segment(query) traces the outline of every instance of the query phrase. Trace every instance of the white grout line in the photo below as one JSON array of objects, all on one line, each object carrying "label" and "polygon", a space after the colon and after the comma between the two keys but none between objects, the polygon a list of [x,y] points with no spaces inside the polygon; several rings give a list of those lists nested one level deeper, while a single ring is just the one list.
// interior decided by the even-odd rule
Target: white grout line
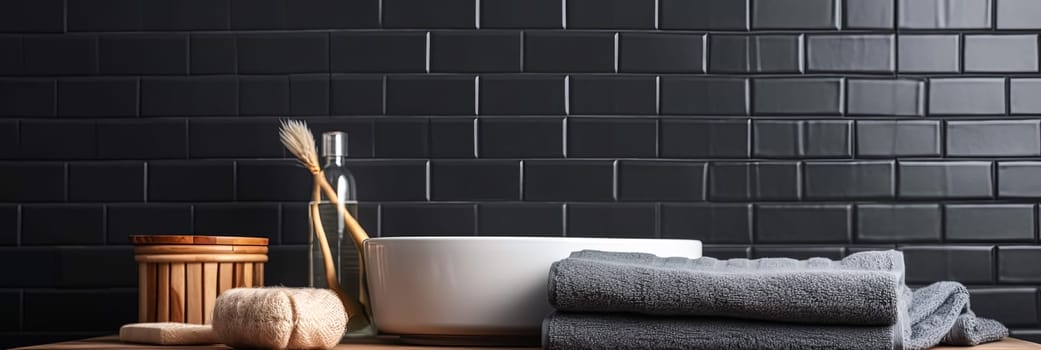
[{"label": "white grout line", "polygon": [[654,1],[654,29],[660,29],[659,27],[660,7],[660,1],[655,0],[657,1]]},{"label": "white grout line", "polygon": [[519,176],[520,182],[519,189],[520,191],[519,196],[520,200],[524,201],[524,195],[525,185],[524,187],[525,179],[524,175],[525,161],[520,159],[519,164]]},{"label": "white grout line", "polygon": [[479,138],[479,119],[475,118],[473,121],[473,154],[474,158],[479,158],[478,150]]},{"label": "white grout line", "polygon": [[612,180],[612,197],[614,201],[618,201],[618,175],[619,161],[615,159],[612,163],[612,169],[613,173]]},{"label": "white grout line", "polygon": [[425,163],[425,192],[426,201],[431,201],[431,161],[427,160]]},{"label": "white grout line", "polygon": [[480,88],[480,76],[475,76],[474,81],[474,115],[479,117],[480,112],[479,108]]},{"label": "white grout line", "polygon": [[425,37],[425,72],[430,74],[430,69],[431,47],[431,32],[427,31]]},{"label": "white grout line", "polygon": [[[614,61],[613,59],[614,67],[614,72],[616,73],[618,72],[619,62],[619,33],[615,32],[617,33],[614,33]],[[705,52],[707,51],[702,51]]]},{"label": "white grout line", "polygon": [[701,41],[702,47],[702,53],[701,57],[702,61],[701,63],[702,67],[702,72],[708,72],[708,68],[707,66],[708,62],[709,50],[708,44],[709,38],[708,34],[704,34]]},{"label": "white grout line", "polygon": [[561,3],[561,17],[562,29],[567,29],[567,12],[566,8],[567,4],[567,0],[562,0]]},{"label": "white grout line", "polygon": [[563,203],[561,207],[562,209],[562,236],[567,237],[568,230],[567,229],[567,208],[568,204],[567,203]]},{"label": "white grout line", "polygon": [[570,115],[570,75],[565,76],[564,83],[564,100],[564,115]]},{"label": "white grout line", "polygon": [[655,79],[655,114],[660,116],[661,112],[661,102],[660,104],[661,98],[661,76],[656,74]]},{"label": "white grout line", "polygon": [[481,4],[481,0],[475,0],[475,26],[476,30],[481,28],[480,23]]},{"label": "white grout line", "polygon": [[568,158],[568,122],[569,118],[565,115],[562,121],[562,151],[564,158]]}]

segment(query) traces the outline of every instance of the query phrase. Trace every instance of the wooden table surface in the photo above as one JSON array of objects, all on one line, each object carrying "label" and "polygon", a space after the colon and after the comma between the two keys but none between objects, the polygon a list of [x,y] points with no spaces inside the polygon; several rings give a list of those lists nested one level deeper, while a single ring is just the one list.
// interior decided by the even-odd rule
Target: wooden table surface
[{"label": "wooden table surface", "polygon": [[[117,335],[80,340],[12,349],[16,350],[74,350],[117,349],[154,350],[205,350],[230,349],[222,345],[196,346],[179,346],[175,347],[119,343]],[[448,350],[455,349],[478,350],[529,350],[538,348],[500,348],[458,347],[435,347],[402,345],[392,337],[380,337],[371,339],[359,340],[354,340],[347,344],[342,344],[336,347],[337,350],[427,350],[431,349]],[[1041,350],[1041,345],[1017,339],[1009,338],[1000,342],[990,343],[975,347],[937,347],[932,349],[955,350]]]}]

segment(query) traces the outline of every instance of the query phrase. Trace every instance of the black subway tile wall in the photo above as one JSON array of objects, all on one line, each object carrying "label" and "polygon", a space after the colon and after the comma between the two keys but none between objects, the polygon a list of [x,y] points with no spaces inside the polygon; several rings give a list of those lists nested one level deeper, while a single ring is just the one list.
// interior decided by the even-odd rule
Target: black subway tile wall
[{"label": "black subway tile wall", "polygon": [[[977,313],[1007,322],[1017,336],[1041,340],[1039,204],[1041,200],[1041,4],[1033,0],[185,0],[7,0],[0,5],[0,266],[31,262],[35,269],[0,272],[0,348],[112,332],[117,325],[134,320],[131,304],[118,313],[97,313],[91,306],[132,301],[136,285],[128,236],[136,234],[244,234],[271,238],[269,281],[290,285],[306,284],[308,228],[306,214],[311,178],[277,142],[280,119],[303,119],[317,132],[340,130],[350,133],[348,166],[357,178],[362,223],[373,236],[446,235],[616,237],[702,239],[706,255],[718,257],[837,257],[865,250],[903,249],[911,284],[953,279],[970,285]],[[58,320],[40,318],[63,307],[85,316]]]}]

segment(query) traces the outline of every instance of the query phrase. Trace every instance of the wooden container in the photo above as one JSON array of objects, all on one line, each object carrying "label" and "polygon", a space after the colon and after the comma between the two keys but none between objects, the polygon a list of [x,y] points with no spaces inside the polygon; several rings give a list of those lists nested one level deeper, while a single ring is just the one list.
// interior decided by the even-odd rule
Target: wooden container
[{"label": "wooden container", "polygon": [[135,258],[139,266],[139,322],[180,322],[196,324],[211,324],[215,298],[222,292],[230,288],[264,286],[264,264],[267,260],[268,238],[176,235],[140,235],[130,237],[134,246]]}]

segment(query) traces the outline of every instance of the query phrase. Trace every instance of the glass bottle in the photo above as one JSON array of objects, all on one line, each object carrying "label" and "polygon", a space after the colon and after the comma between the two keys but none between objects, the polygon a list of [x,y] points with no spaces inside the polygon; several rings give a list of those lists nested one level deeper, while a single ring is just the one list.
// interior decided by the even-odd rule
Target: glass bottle
[{"label": "glass bottle", "polygon": [[[317,203],[319,214],[332,253],[337,275],[341,288],[347,296],[356,300],[362,300],[365,286],[364,275],[361,270],[360,255],[352,239],[337,205],[323,194],[322,201]],[[336,193],[338,198],[357,220],[359,211],[356,193],[355,180],[351,172],[346,167],[348,136],[345,132],[334,131],[322,133],[322,155],[325,160],[323,170],[325,177]],[[325,268],[320,244],[315,238],[315,229],[312,224],[310,235],[309,266],[310,273],[309,285],[316,288],[328,288],[325,276]],[[370,326],[363,329],[348,329],[345,337],[375,335],[374,328]]]}]

